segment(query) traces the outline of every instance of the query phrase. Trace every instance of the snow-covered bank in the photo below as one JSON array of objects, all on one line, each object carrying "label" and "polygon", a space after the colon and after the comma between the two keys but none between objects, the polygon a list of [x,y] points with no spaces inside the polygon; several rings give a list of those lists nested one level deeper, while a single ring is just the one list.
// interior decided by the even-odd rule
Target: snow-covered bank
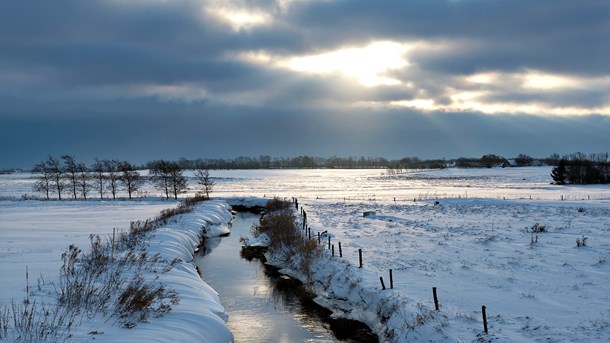
[{"label": "snow-covered bank", "polygon": [[[146,322],[140,323],[131,330],[117,326],[115,318],[98,314],[90,318],[83,318],[81,323],[72,329],[68,341],[79,342],[95,341],[120,342],[146,341],[155,342],[177,341],[182,342],[231,342],[234,338],[225,324],[226,314],[218,298],[218,294],[201,279],[192,263],[193,251],[200,241],[200,235],[204,232],[210,236],[229,232],[229,224],[232,218],[229,205],[222,201],[207,201],[196,205],[192,212],[169,218],[167,223],[146,237],[142,246],[150,257],[157,255],[159,259],[170,263],[171,267],[160,272],[154,268],[143,268],[139,270],[145,280],[152,280],[163,285],[166,289],[175,291],[180,301],[171,305],[172,310],[160,317],[151,316]],[[54,294],[43,287],[39,290],[33,287],[30,300],[51,304],[56,301]],[[11,299],[6,297],[3,292],[1,305],[10,304]],[[2,259],[19,258],[18,254],[6,255]],[[53,276],[45,275],[46,281],[54,281]],[[21,275],[8,275],[3,276],[21,279]],[[29,261],[33,265],[45,261]],[[97,218],[103,223],[103,218]],[[15,300],[20,303],[21,298]],[[38,237],[44,240],[44,236]]]},{"label": "snow-covered bank", "polygon": [[[328,298],[343,299],[348,308],[360,299],[382,314],[383,324],[394,342],[423,341],[487,341],[520,342],[538,341],[569,342],[581,341],[600,342],[610,341],[610,309],[607,305],[610,298],[610,266],[608,262],[610,242],[610,203],[606,201],[508,201],[485,199],[441,199],[437,205],[435,200],[397,204],[359,203],[351,204],[309,201],[305,206],[313,233],[328,231],[334,243],[342,242],[344,259],[334,258],[350,265],[342,267],[314,264],[314,272],[328,291]],[[379,277],[383,277],[389,289],[389,269],[393,269],[394,290],[381,290]],[[484,335],[481,314],[481,305],[486,305],[490,332]],[[432,287],[438,287],[441,311],[434,311]],[[358,248],[363,250],[364,268],[358,269]],[[589,238],[585,247],[577,247],[576,239],[584,236]],[[532,228],[537,223],[545,227],[543,232],[533,233]],[[364,217],[363,212],[376,211],[376,215]]]}]

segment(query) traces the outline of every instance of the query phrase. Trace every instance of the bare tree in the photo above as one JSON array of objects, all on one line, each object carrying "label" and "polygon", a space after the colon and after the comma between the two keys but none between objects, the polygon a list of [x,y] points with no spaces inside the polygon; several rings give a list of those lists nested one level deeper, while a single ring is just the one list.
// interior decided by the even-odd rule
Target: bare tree
[{"label": "bare tree", "polygon": [[136,171],[134,165],[127,161],[124,161],[119,164],[120,180],[128,194],[129,199],[132,199],[132,194],[138,191],[144,180],[138,171]]},{"label": "bare tree", "polygon": [[52,174],[45,161],[41,161],[41,162],[35,165],[32,170],[32,173],[39,174],[36,181],[33,186],[33,191],[37,192],[41,192],[45,194],[48,201],[50,199],[50,195],[52,178]]},{"label": "bare tree", "polygon": [[103,199],[104,190],[104,186],[106,177],[104,173],[105,172],[105,168],[104,163],[96,158],[94,163],[91,165],[90,169],[93,174],[94,174],[95,186],[97,189],[99,193],[100,197],[100,199]]},{"label": "bare tree", "polygon": [[169,195],[171,187],[171,182],[169,172],[169,162],[163,160],[159,160],[148,163],[148,167],[151,174],[151,180],[154,186],[159,189],[165,192],[166,198],[169,198]]},{"label": "bare tree", "polygon": [[174,162],[169,163],[168,173],[171,185],[175,199],[177,199],[178,194],[184,192],[187,187],[187,179],[183,174],[183,170],[178,163]]},{"label": "bare tree", "polygon": [[201,185],[206,196],[209,200],[209,195],[212,190],[214,185],[214,181],[212,180],[210,176],[209,169],[205,168],[201,169],[199,169],[195,170],[195,177],[199,185]]},{"label": "bare tree", "polygon": [[68,181],[68,188],[73,194],[74,199],[78,198],[77,197],[78,179],[78,166],[74,156],[68,155],[67,154],[60,157],[64,160],[64,169],[66,178]]},{"label": "bare tree", "polygon": [[57,193],[60,200],[62,199],[61,195],[65,185],[63,181],[63,169],[60,164],[59,160],[49,155],[49,156],[46,162],[46,165],[50,174],[52,187]]},{"label": "bare tree", "polygon": [[90,177],[89,172],[87,168],[84,164],[85,163],[78,163],[77,166],[78,173],[77,175],[77,179],[80,192],[83,198],[86,200],[89,189],[89,181]]},{"label": "bare tree", "polygon": [[165,192],[166,198],[169,198],[170,191],[177,200],[177,195],[185,191],[187,187],[187,180],[185,176],[183,176],[183,170],[178,162],[172,162],[161,160],[150,162],[149,164],[149,168],[152,175],[151,179],[157,188]]},{"label": "bare tree", "polygon": [[116,195],[118,188],[120,179],[119,168],[120,162],[117,160],[105,160],[103,161],[108,183],[108,187],[111,192],[113,199],[116,199]]}]

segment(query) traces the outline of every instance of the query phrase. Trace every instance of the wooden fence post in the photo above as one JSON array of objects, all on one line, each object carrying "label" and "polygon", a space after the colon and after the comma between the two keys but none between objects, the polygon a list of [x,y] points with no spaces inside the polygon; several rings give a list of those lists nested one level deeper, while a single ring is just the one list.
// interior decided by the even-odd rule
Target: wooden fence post
[{"label": "wooden fence post", "polygon": [[113,228],[112,242],[111,247],[111,261],[113,261],[114,257],[115,244],[115,240],[116,228]]},{"label": "wooden fence post", "polygon": [[339,252],[339,257],[342,257],[342,251],[341,242],[338,242]]},{"label": "wooden fence post", "polygon": [[435,310],[439,311],[439,304],[437,294],[437,288],[435,287],[433,287],[433,295],[435,307]]},{"label": "wooden fence post", "polygon": [[488,331],[488,326],[486,312],[486,306],[483,305],[482,308],[482,314],[484,327],[484,331],[487,335]]},{"label": "wooden fence post", "polygon": [[386,288],[382,277],[379,277],[381,283],[382,289],[383,290],[387,289]]},{"label": "wooden fence post", "polygon": [[362,268],[363,267],[362,254],[362,249],[358,249],[359,255],[359,268]]},{"label": "wooden fence post", "polygon": [[320,232],[316,233],[318,234],[318,244],[321,244],[321,239]]},{"label": "wooden fence post", "polygon": [[28,265],[26,265],[26,298],[24,302],[25,304],[29,304],[29,278]]},{"label": "wooden fence post", "polygon": [[390,289],[393,289],[393,273],[392,269],[389,269],[390,285]]},{"label": "wooden fence post", "polygon": [[334,247],[334,243],[331,248],[333,248],[331,250],[333,258],[335,255],[334,249],[335,251]]},{"label": "wooden fence post", "polygon": [[328,249],[332,248],[331,247],[331,238],[329,235],[328,240]]}]

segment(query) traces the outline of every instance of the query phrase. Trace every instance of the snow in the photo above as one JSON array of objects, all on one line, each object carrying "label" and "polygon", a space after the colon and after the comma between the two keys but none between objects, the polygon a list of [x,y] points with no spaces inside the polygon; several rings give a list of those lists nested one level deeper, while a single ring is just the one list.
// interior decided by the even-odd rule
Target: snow
[{"label": "snow", "polygon": [[[376,290],[370,303],[377,308],[384,298],[398,295],[404,304],[411,304],[410,313],[426,317],[433,308],[432,287],[438,287],[441,309],[428,323],[408,330],[404,318],[391,318],[388,330],[400,330],[402,334],[394,335],[395,341],[423,340],[444,341],[474,341],[482,331],[481,306],[486,305],[490,331],[489,338],[504,341],[610,341],[610,266],[607,261],[610,254],[610,201],[581,201],[577,202],[471,199],[445,199],[440,201],[408,202],[399,204],[339,203],[309,201],[305,206],[309,223],[314,231],[329,231],[334,235],[333,242],[342,242],[344,259],[336,259],[318,272],[321,280],[331,279],[331,285],[325,286],[325,291],[333,293],[335,298],[348,299],[348,307],[359,301],[345,287],[348,277],[336,282],[332,280],[347,272],[345,265],[358,266],[358,248],[363,250],[364,270],[349,270],[350,279],[363,278],[355,288],[364,287],[366,291]],[[389,269],[393,269],[394,290],[381,291],[379,276],[383,277],[389,288]],[[545,232],[537,233],[537,243],[532,243],[531,227],[537,223],[546,226]],[[576,238],[588,236],[587,247],[576,247]],[[376,216],[362,217],[364,211],[378,211]],[[367,297],[360,289],[358,297]]]},{"label": "snow", "polygon": [[[126,329],[113,325],[113,320],[100,316],[87,320],[72,330],[71,341],[78,342],[92,341],[125,342],[140,341],[163,342],[171,341],[190,342],[230,342],[234,338],[225,323],[228,318],[216,292],[200,278],[192,262],[192,255],[203,231],[209,236],[229,232],[229,224],[233,218],[225,201],[212,200],[199,204],[193,212],[174,217],[165,225],[154,232],[146,241],[149,257],[156,254],[168,261],[176,261],[172,269],[165,273],[144,275],[149,278],[158,277],[161,283],[179,294],[180,303],[172,305],[172,311],[159,318],[150,318],[148,323],[141,323],[132,329]],[[0,285],[1,294],[0,305],[9,305],[12,299],[20,302],[25,296],[25,264],[30,272],[30,301],[36,300],[49,304],[55,301],[49,294],[34,288],[38,274],[47,280],[55,280],[58,276],[61,255],[68,245],[74,243],[83,248],[87,247],[89,233],[111,234],[113,227],[126,228],[131,220],[155,216],[163,209],[171,206],[175,202],[157,201],[128,202],[72,201],[63,202],[17,201],[1,201],[0,206],[0,232],[4,243],[0,252],[3,281]]]},{"label": "snow", "polygon": [[[606,185],[561,187],[548,184],[548,168],[445,170],[395,176],[380,175],[335,177],[335,185],[353,183],[342,193],[322,193],[313,188],[296,188],[305,195],[299,198],[314,233],[327,231],[338,255],[337,241],[342,243],[343,258],[331,257],[328,249],[322,258],[314,262],[311,272],[318,297],[315,301],[334,310],[334,316],[362,320],[384,337],[397,342],[422,341],[491,341],[514,342],[545,341],[563,342],[584,341],[601,342],[610,341],[610,264],[610,200],[610,188]],[[288,259],[280,253],[268,253],[269,263],[280,267],[285,274],[305,280],[298,257]],[[386,184],[392,192],[381,186],[365,197],[353,187],[367,188],[365,179]],[[381,290],[380,276],[389,289],[389,269],[393,269],[394,289]],[[490,334],[483,334],[482,305],[486,308]],[[432,287],[437,287],[441,311],[434,310]],[[586,247],[576,247],[576,239],[584,235],[589,238]],[[537,223],[545,226],[545,231],[532,236],[531,228]],[[364,268],[358,269],[358,248],[363,250]],[[413,198],[405,196],[406,192],[423,195]],[[377,215],[364,217],[363,213],[372,211]],[[399,183],[413,180],[406,186]],[[327,245],[327,236],[321,244]]]},{"label": "snow", "polygon": [[[308,222],[314,232],[328,231],[333,243],[342,242],[343,258],[331,257],[328,250],[313,270],[318,294],[316,301],[334,309],[336,315],[362,320],[394,341],[472,342],[477,341],[522,342],[540,341],[569,342],[577,341],[610,342],[610,189],[608,185],[550,185],[550,167],[527,168],[453,169],[414,172],[390,175],[381,170],[327,170],[211,171],[216,184],[211,196],[225,199],[231,204],[261,204],[270,197],[297,198],[307,213]],[[0,177],[0,216],[0,272],[4,280],[0,285],[0,306],[23,298],[25,265],[29,267],[31,283],[40,273],[46,278],[56,278],[62,252],[72,243],[87,247],[89,233],[110,234],[113,227],[124,228],[133,220],[148,218],[176,203],[148,198],[136,201],[20,201],[21,194],[31,194],[31,180],[24,174]],[[189,262],[202,224],[209,236],[227,233],[228,208],[225,202],[217,201],[159,229],[149,242],[149,248],[172,260],[177,256],[184,261],[174,267],[162,282],[180,290],[182,300],[169,314],[128,330],[94,321],[75,332],[74,341],[127,341],[132,340],[171,341],[226,341],[230,337],[223,327],[226,316],[215,292],[202,282]],[[304,277],[297,260],[287,263],[278,256],[276,262],[289,275]],[[486,305],[490,332],[485,336],[481,317],[481,305]],[[389,269],[393,269],[394,289],[381,290],[380,275],[389,289]],[[441,311],[434,311],[432,287],[437,287]],[[545,232],[537,233],[537,243],[530,229],[536,223],[545,226]],[[588,236],[587,247],[576,247],[576,238]],[[363,250],[364,268],[358,268],[358,248]],[[375,216],[363,217],[367,211],[375,211]],[[96,330],[105,332],[98,335],[87,334]],[[156,191],[148,189],[145,193],[153,196]]]}]

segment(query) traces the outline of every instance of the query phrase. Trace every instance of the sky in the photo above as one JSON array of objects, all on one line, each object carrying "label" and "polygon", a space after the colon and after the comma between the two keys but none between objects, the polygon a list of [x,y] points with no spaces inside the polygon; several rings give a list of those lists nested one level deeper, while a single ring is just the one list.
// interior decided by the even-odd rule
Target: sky
[{"label": "sky", "polygon": [[27,168],[51,155],[71,154],[88,163],[95,157],[124,159],[139,163],[157,159],[233,158],[239,156],[357,156],[441,158],[478,157],[490,152],[510,158],[522,153],[536,157],[577,152],[593,153],[610,151],[610,6],[606,0],[426,0],[398,1],[375,0],[61,0],[55,1],[1,0],[0,11],[0,168]]}]

